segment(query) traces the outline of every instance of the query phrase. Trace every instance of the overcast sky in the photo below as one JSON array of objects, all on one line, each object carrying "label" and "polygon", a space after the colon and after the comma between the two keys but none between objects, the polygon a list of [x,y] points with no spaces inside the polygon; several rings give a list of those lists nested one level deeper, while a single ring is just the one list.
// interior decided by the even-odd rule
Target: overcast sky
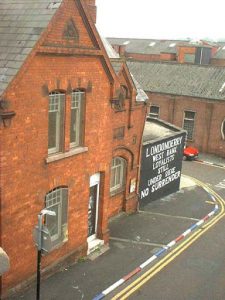
[{"label": "overcast sky", "polygon": [[97,26],[100,33],[105,37],[128,37],[166,39],[177,39],[186,38],[199,39],[203,38],[220,39],[225,39],[225,0],[190,0],[186,1],[182,0],[96,0],[97,8]]}]

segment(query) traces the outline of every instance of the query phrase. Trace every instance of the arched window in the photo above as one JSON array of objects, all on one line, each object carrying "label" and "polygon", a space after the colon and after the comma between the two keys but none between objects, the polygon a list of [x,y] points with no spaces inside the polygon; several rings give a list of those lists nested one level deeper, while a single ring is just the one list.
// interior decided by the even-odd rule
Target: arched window
[{"label": "arched window", "polygon": [[120,192],[124,189],[125,185],[126,164],[126,160],[120,157],[115,157],[114,159],[113,157],[111,168],[111,175],[110,188],[110,192],[114,194],[115,193]]},{"label": "arched window", "polygon": [[222,121],[221,132],[223,140],[225,140],[225,118],[223,122]]},{"label": "arched window", "polygon": [[84,91],[80,90],[76,90],[72,92],[71,105],[71,114],[70,135],[70,147],[72,148],[77,147],[82,145],[83,139],[83,133],[84,113],[84,107],[85,95]]},{"label": "arched window", "polygon": [[45,201],[45,205],[46,209],[50,210],[55,212],[56,216],[46,215],[45,218],[45,224],[50,233],[51,239],[53,246],[57,245],[67,240],[68,239],[67,228],[68,203],[68,188],[66,187],[59,187],[55,189],[46,194]]},{"label": "arched window", "polygon": [[65,94],[57,91],[49,94],[49,105],[48,118],[49,116],[48,123],[48,153],[51,154],[59,152],[61,152],[63,147],[64,129],[64,116],[65,98]]}]

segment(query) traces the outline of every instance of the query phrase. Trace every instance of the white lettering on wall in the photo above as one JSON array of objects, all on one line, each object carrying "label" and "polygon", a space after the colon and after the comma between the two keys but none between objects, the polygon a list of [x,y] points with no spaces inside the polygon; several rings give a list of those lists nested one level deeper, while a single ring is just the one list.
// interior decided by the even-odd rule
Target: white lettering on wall
[{"label": "white lettering on wall", "polygon": [[[153,193],[157,191],[172,182],[180,178],[181,174],[180,170],[176,170],[176,168],[172,162],[175,161],[177,152],[180,147],[178,146],[182,145],[184,136],[180,136],[170,140],[163,142],[159,144],[149,146],[146,150],[146,158],[151,159],[152,161],[152,170],[149,170],[149,175],[151,176],[153,170],[155,175],[155,176],[147,180],[147,187],[141,191],[141,199],[142,199],[148,196],[150,192]],[[173,165],[171,168],[171,162]]]}]

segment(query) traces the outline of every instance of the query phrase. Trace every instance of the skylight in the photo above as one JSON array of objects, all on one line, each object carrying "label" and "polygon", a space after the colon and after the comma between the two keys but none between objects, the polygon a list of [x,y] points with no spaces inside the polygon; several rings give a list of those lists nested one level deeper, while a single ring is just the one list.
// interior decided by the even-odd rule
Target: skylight
[{"label": "skylight", "polygon": [[174,47],[176,44],[177,43],[172,43],[168,46],[170,47]]},{"label": "skylight", "polygon": [[157,42],[152,42],[148,45],[151,47],[153,47],[156,43]]},{"label": "skylight", "polygon": [[126,41],[122,44],[124,45],[128,45],[130,42],[131,41]]},{"label": "skylight", "polygon": [[223,46],[222,50],[225,50],[225,46]]}]

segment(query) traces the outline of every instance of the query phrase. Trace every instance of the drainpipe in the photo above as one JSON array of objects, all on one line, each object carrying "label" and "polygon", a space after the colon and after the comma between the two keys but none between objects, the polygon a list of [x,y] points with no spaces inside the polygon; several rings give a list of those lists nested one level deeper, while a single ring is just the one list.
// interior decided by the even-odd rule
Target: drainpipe
[{"label": "drainpipe", "polygon": [[[139,151],[138,161],[137,180],[137,185],[136,189],[138,197],[138,204],[137,211],[139,211],[139,206],[140,202],[139,195],[140,176],[141,170],[142,152],[143,148],[143,136],[145,125],[146,120],[145,122],[144,120],[141,132],[140,146]],[[145,121],[146,119],[148,108],[148,106],[146,102],[145,107]]]}]

